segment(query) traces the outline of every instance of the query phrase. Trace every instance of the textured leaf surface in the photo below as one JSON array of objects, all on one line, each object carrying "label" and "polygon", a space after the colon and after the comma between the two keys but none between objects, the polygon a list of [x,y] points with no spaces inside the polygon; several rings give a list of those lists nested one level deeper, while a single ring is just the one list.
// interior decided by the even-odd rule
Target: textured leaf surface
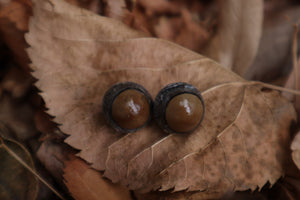
[{"label": "textured leaf surface", "polygon": [[[61,0],[35,1],[34,16],[30,22],[30,32],[25,36],[30,46],[28,52],[33,63],[34,75],[38,79],[37,86],[43,91],[41,94],[49,108],[49,112],[61,126],[62,131],[70,135],[65,142],[80,150],[78,155],[89,163],[95,169],[103,171],[105,176],[115,182],[119,182],[130,189],[139,190],[143,192],[158,189],[179,191],[183,190],[221,193],[230,190],[242,190],[260,188],[268,181],[272,184],[283,174],[284,150],[287,144],[289,125],[295,114],[293,107],[275,91],[265,90],[260,85],[248,82],[209,59],[167,41],[151,38],[143,38],[141,34],[130,29],[118,22],[108,18],[97,16],[87,11],[68,5]],[[151,124],[137,132],[126,135],[118,134],[104,122],[101,106],[104,93],[114,84],[122,81],[131,81],[143,85],[154,98],[161,88],[169,83],[181,81],[190,83],[201,91],[205,102],[206,114],[201,126],[194,132],[188,135],[165,134],[155,124]]]}]

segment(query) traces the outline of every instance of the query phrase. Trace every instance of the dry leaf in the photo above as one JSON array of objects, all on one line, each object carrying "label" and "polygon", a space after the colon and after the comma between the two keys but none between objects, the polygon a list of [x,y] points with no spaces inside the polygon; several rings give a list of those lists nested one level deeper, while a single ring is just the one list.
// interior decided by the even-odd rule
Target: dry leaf
[{"label": "dry leaf", "polygon": [[[259,46],[256,56],[252,64],[248,69],[245,74],[246,79],[250,80],[273,81],[286,75],[292,67],[292,56],[291,47],[293,40],[293,28],[292,24],[296,24],[300,17],[300,6],[296,6],[294,5],[288,8],[283,5],[279,5],[283,8],[273,10],[271,13],[264,16],[264,23],[261,40]],[[298,46],[300,46],[300,39],[298,39]],[[279,1],[285,3],[288,1]],[[300,38],[300,32],[297,37]]]},{"label": "dry leaf", "polygon": [[19,143],[15,141],[10,139],[6,139],[2,138],[2,130],[1,128],[0,137],[1,142],[0,145],[0,189],[0,200],[10,200],[14,199],[23,200],[35,200],[37,196],[39,190],[39,186],[37,178],[23,166],[11,155],[7,151],[3,146],[2,140],[6,146],[24,160],[28,165],[34,169],[34,164],[31,156],[29,152]]},{"label": "dry leaf", "polygon": [[153,36],[171,41],[197,52],[201,52],[211,38],[217,15],[216,6],[218,4],[213,1],[207,2],[195,0],[186,1],[182,0],[173,1],[157,0],[150,1],[144,0],[137,0],[132,7],[131,17],[123,21],[130,26],[138,30],[142,30],[149,33]]},{"label": "dry leaf", "polygon": [[90,168],[85,162],[78,158],[73,158],[70,160],[65,162],[64,175],[65,183],[72,195],[76,200],[97,200],[101,199],[110,200],[131,200],[130,192],[124,188],[113,184],[106,180],[104,180],[98,172]]},{"label": "dry leaf", "polygon": [[263,17],[263,0],[246,1],[230,0],[228,1],[220,1],[220,7],[221,9],[219,17],[219,23],[217,33],[204,52],[205,55],[219,62],[224,66],[243,76],[255,57],[258,47],[261,33]]},{"label": "dry leaf", "polygon": [[71,149],[68,145],[64,144],[59,144],[50,140],[45,140],[41,145],[37,152],[37,156],[38,158],[45,167],[52,175],[52,176],[56,178],[56,180],[62,180],[63,171],[64,167],[64,161],[68,159],[68,155],[72,153]]},{"label": "dry leaf", "polygon": [[[34,16],[30,22],[30,31],[26,38],[31,47],[27,50],[33,63],[34,76],[39,79],[37,86],[43,91],[42,95],[49,109],[49,114],[55,116],[55,121],[61,125],[62,131],[69,135],[65,142],[82,151],[77,154],[98,170],[105,170],[104,175],[114,182],[119,182],[131,189],[143,191],[175,189],[173,190],[203,191],[203,194],[221,194],[229,190],[243,190],[261,188],[268,180],[272,185],[283,173],[283,166],[285,158],[285,150],[289,140],[289,125],[296,115],[293,107],[275,91],[265,89],[259,84],[248,82],[211,60],[172,43],[160,39],[148,38],[140,38],[141,34],[128,28],[119,22],[108,18],[97,16],[87,11],[77,8],[58,0],[35,1]],[[102,98],[107,89],[116,83],[122,81],[130,81],[142,84],[154,98],[160,89],[169,83],[181,81],[195,85],[202,93],[206,107],[206,115],[200,127],[190,135],[165,134],[153,123],[137,132],[125,135],[117,133],[105,124],[101,110]]]},{"label": "dry leaf", "polygon": [[65,185],[61,185],[62,187],[67,186],[73,197],[77,200],[84,199],[84,200],[101,199],[109,200],[110,199],[114,200],[121,199],[131,199],[128,190],[119,186],[112,184],[108,181],[103,179],[100,173],[90,168],[88,164],[74,156],[76,151],[75,151],[69,146],[63,143],[57,143],[52,139],[48,139],[43,142],[38,151],[37,154],[38,157],[47,170],[54,176],[57,181],[61,184],[65,183]]},{"label": "dry leaf", "polygon": [[[182,9],[181,16],[176,18],[174,17],[170,19],[166,17],[159,18],[159,23],[154,27],[157,37],[171,41],[173,41],[180,45],[181,45],[195,51],[200,51],[209,39],[209,33],[203,27],[199,25],[199,22],[195,21],[191,13],[187,9]],[[189,38],[193,38],[192,40]]]},{"label": "dry leaf", "polygon": [[297,167],[300,169],[300,134],[298,131],[298,133],[295,137],[291,145],[292,154],[292,158]]}]

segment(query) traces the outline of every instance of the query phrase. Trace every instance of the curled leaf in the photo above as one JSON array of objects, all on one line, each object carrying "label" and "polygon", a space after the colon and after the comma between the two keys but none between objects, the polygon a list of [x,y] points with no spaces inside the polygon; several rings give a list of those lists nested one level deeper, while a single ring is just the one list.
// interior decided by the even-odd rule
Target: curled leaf
[{"label": "curled leaf", "polygon": [[263,14],[263,0],[246,1],[230,0],[228,1],[220,1],[220,13],[219,18],[220,20],[216,34],[204,52],[205,55],[221,63],[223,66],[228,68],[240,75],[243,76],[255,57],[258,47],[262,30]]},{"label": "curled leaf", "polygon": [[[272,185],[283,173],[285,148],[289,140],[289,126],[296,114],[290,103],[273,90],[267,90],[260,85],[245,80],[209,59],[177,45],[160,39],[144,38],[137,32],[128,28],[119,22],[108,18],[97,16],[89,12],[69,5],[61,0],[35,1],[34,16],[30,22],[30,32],[25,37],[30,46],[28,52],[33,63],[33,75],[38,79],[37,86],[43,91],[41,94],[49,108],[49,112],[61,126],[62,131],[70,136],[64,141],[80,151],[78,155],[89,163],[95,169],[103,171],[105,176],[114,182],[118,182],[130,189],[146,192],[151,190],[198,191],[221,194],[229,190],[243,190],[261,188],[268,180]],[[161,88],[170,83],[177,82],[187,82],[198,88],[202,93],[206,109],[205,118],[197,130],[187,135],[165,134],[155,124],[151,124],[136,132],[125,135],[117,133],[105,123],[102,111],[102,99],[104,94],[113,84],[126,81],[135,82],[144,86],[154,98]]]}]

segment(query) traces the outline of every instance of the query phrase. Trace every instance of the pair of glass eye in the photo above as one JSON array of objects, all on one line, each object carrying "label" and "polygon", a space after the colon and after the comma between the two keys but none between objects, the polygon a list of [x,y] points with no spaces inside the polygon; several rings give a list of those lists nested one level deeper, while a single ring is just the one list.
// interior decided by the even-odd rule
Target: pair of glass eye
[{"label": "pair of glass eye", "polygon": [[160,128],[161,128],[168,133],[189,133],[193,131],[198,127],[202,120],[204,115],[204,103],[200,92],[193,86],[189,84],[181,82],[169,84],[161,90],[156,97],[154,103],[153,102],[151,96],[143,86],[132,82],[126,82],[122,83],[118,83],[112,86],[105,94],[103,98],[103,112],[106,120],[117,132],[126,133],[137,131],[143,127],[150,121],[152,116]]}]

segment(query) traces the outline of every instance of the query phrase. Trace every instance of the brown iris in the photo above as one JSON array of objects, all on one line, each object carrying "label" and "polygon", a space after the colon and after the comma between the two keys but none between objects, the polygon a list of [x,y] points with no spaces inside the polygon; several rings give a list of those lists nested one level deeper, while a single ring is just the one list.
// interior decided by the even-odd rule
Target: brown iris
[{"label": "brown iris", "polygon": [[197,127],[201,120],[203,115],[203,107],[202,103],[198,97],[192,94],[183,94],[176,96],[172,99],[170,101],[167,106],[165,116],[166,121],[169,127],[173,130],[177,132],[189,132],[193,130]]},{"label": "brown iris", "polygon": [[112,105],[112,119],[121,127],[125,129],[136,129],[140,127],[144,124],[146,123],[149,118],[150,112],[150,106],[144,94],[136,90],[132,89],[128,89],[118,95],[115,99]]},{"label": "brown iris", "polygon": [[127,133],[136,131],[144,126],[148,123],[151,118],[152,110],[152,99],[150,95],[145,88],[140,85],[136,83],[130,82],[122,82],[114,85],[108,89],[103,98],[103,102],[102,107],[104,116],[109,125],[117,131],[123,133]]}]

